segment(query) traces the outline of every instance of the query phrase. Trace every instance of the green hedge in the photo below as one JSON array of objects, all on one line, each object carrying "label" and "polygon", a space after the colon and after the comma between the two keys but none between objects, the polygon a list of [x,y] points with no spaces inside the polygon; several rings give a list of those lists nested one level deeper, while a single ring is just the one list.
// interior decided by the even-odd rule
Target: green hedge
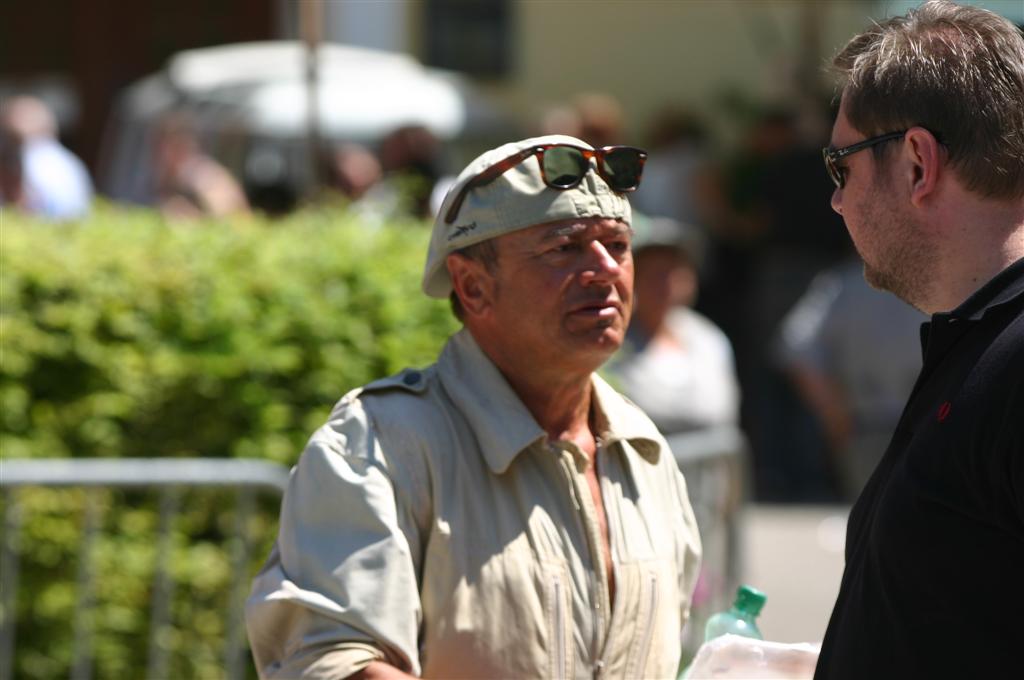
[{"label": "green hedge", "polygon": [[[256,457],[291,464],[343,392],[408,365],[430,364],[456,324],[444,302],[428,300],[418,290],[429,230],[416,222],[369,228],[341,209],[311,209],[279,222],[254,219],[168,224],[154,213],[100,206],[88,222],[56,225],[0,212],[0,451],[3,457]],[[171,677],[219,678],[223,662],[224,614],[232,583],[248,581],[274,539],[276,498],[249,522],[256,542],[249,574],[231,574],[226,539],[233,525],[233,497],[227,492],[187,492],[175,527],[173,628],[162,639],[171,656]],[[18,596],[16,677],[67,677],[72,651],[72,617],[84,494],[79,491],[22,490],[18,496],[26,520],[20,538],[23,568]],[[99,573],[92,630],[95,647],[95,678],[144,677],[149,620],[148,603],[155,558],[156,496],[140,492],[104,492],[98,496],[103,532],[91,557]]]},{"label": "green hedge", "polygon": [[418,222],[369,229],[340,211],[308,212],[276,224],[253,220],[168,226],[152,213],[105,210],[84,224],[48,225],[5,215],[0,236],[0,296],[2,352],[0,359],[0,446],[8,457],[167,456],[260,457],[291,464],[309,432],[323,421],[333,403],[348,389],[409,365],[430,363],[455,324],[445,304],[428,299],[418,291],[428,233]]}]

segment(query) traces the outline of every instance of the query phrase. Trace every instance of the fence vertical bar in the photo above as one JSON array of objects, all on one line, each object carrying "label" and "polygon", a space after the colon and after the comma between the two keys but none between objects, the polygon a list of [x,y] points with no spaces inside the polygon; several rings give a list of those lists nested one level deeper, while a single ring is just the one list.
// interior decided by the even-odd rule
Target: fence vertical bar
[{"label": "fence vertical bar", "polygon": [[173,526],[180,504],[181,489],[177,485],[162,488],[159,505],[158,546],[155,556],[149,640],[146,676],[149,680],[163,680],[168,678],[169,652],[165,640],[166,628],[171,619],[171,604],[173,600],[175,584],[169,568],[173,551]]},{"label": "fence vertical bar", "polygon": [[249,584],[248,580],[249,544],[247,527],[253,508],[253,493],[250,487],[238,487],[237,492],[237,499],[234,534],[231,549],[231,563],[234,580],[230,588],[225,641],[225,675],[228,680],[236,680],[244,675],[243,666],[244,638],[244,603]]},{"label": "fence vertical bar", "polygon": [[732,588],[738,587],[742,578],[744,557],[743,548],[741,518],[742,509],[748,495],[747,489],[751,488],[748,467],[745,463],[748,453],[744,448],[742,451],[725,459],[728,478],[722,492],[731,500],[725,512],[727,527],[727,573],[730,579]]},{"label": "fence vertical bar", "polygon": [[21,508],[16,490],[5,494],[4,525],[4,533],[2,545],[0,549],[0,590],[2,594],[2,619],[0,623],[0,680],[12,680],[13,676],[17,615],[17,592],[20,566],[19,555],[19,544],[21,524]]},{"label": "fence vertical bar", "polygon": [[100,529],[101,511],[97,490],[89,489],[85,493],[84,511],[85,516],[77,580],[77,598],[73,624],[73,649],[71,673],[72,680],[90,680],[93,672],[93,637],[95,596],[94,565],[96,537]]}]

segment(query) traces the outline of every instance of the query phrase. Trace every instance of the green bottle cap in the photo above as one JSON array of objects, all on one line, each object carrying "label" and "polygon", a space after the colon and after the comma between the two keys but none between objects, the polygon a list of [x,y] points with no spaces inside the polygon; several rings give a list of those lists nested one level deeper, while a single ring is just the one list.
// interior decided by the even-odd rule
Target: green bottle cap
[{"label": "green bottle cap", "polygon": [[748,613],[753,616],[757,616],[763,607],[767,599],[764,593],[748,585],[741,585],[737,590],[735,601],[733,606],[740,610]]}]

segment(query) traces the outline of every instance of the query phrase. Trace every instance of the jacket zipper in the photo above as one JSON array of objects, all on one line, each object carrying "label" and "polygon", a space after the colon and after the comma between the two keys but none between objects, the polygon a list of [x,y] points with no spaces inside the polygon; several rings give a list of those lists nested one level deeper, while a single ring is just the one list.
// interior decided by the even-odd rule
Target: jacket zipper
[{"label": "jacket zipper", "polygon": [[553,582],[554,613],[555,661],[556,665],[555,678],[565,678],[565,625],[562,590],[562,584],[559,575],[554,575]]},{"label": "jacket zipper", "polygon": [[[592,601],[596,606],[594,626],[594,640],[592,645],[596,658],[593,663],[593,680],[599,680],[603,677],[605,667],[604,654],[608,641],[606,637],[600,645],[601,634],[606,618],[612,616],[610,597],[608,609],[603,607],[606,578],[606,570],[602,569],[603,563],[601,552],[601,536],[587,530],[595,571],[593,576]],[[598,481],[599,490],[601,486],[600,464],[603,442],[600,436],[595,436],[595,445],[594,468]],[[590,506],[596,509],[596,504]],[[595,516],[594,523],[598,522]]]},{"label": "jacket zipper", "polygon": [[649,614],[639,650],[638,666],[639,676],[643,676],[645,672],[655,625],[658,603],[657,599],[658,589],[658,576],[656,572],[649,574],[650,589],[649,602]]}]

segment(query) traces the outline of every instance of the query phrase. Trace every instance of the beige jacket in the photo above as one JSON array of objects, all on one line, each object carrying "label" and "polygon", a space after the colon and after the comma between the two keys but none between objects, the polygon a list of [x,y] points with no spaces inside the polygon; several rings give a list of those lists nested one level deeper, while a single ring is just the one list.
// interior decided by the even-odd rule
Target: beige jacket
[{"label": "beige jacket", "polygon": [[608,522],[616,587],[614,609],[610,604],[595,511],[584,475],[588,459],[573,443],[551,441],[465,329],[451,338],[435,366],[381,380],[344,396],[325,425],[313,435],[294,471],[282,504],[278,543],[256,580],[245,612],[250,640],[261,678],[343,678],[378,658],[423,677],[463,678],[675,677],[680,652],[680,639],[699,565],[700,543],[685,484],[666,443],[645,415],[596,376],[592,379],[600,440],[597,465]]}]

